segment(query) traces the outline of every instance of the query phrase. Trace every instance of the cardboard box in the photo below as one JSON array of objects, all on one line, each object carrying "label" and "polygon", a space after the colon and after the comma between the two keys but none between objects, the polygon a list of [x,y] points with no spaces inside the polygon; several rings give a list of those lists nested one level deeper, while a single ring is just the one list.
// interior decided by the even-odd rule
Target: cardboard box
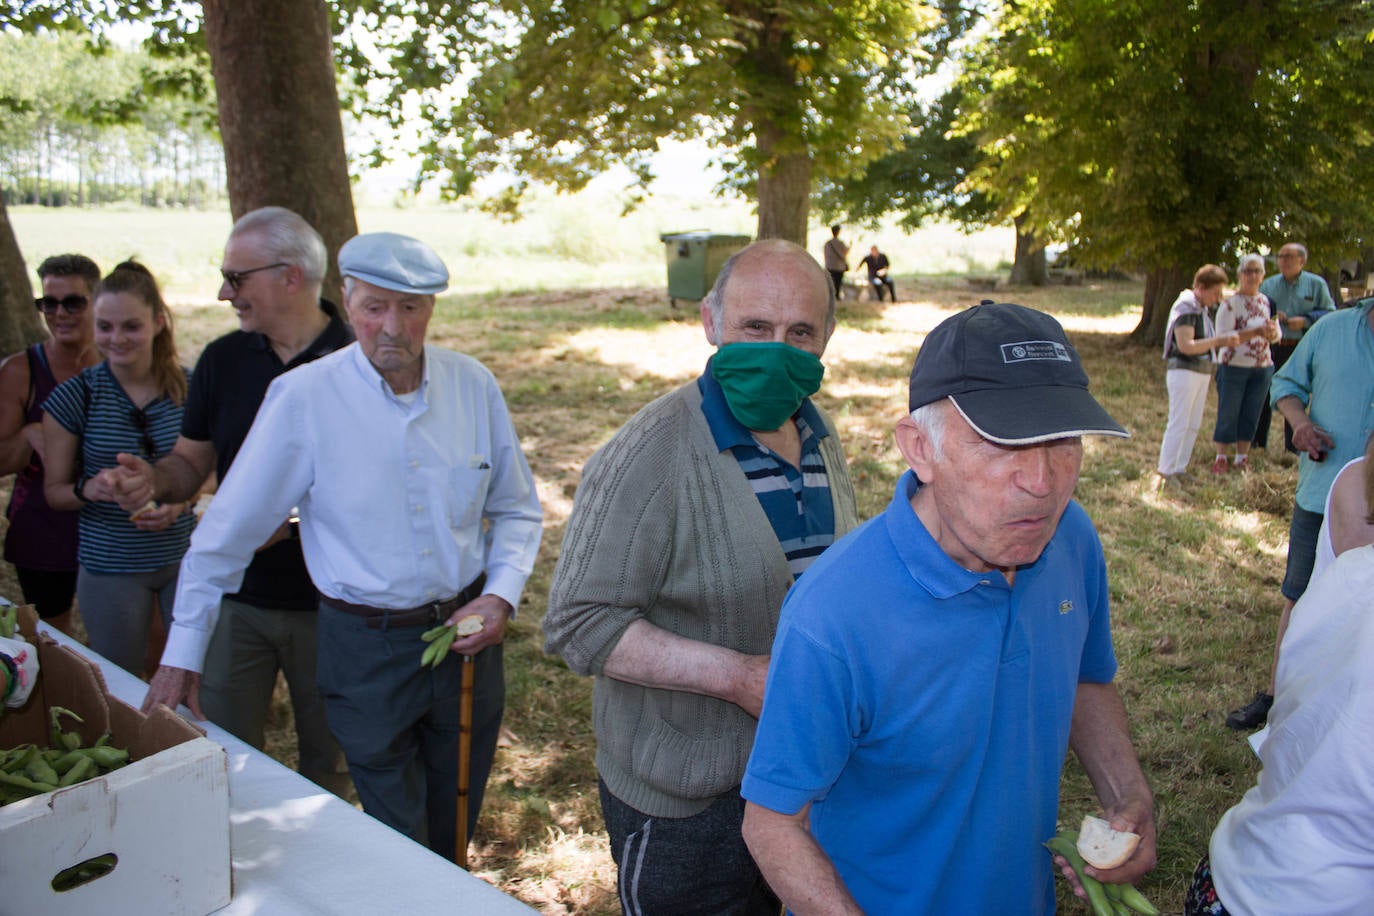
[{"label": "cardboard box", "polygon": [[[200,730],[163,707],[146,716],[108,693],[100,669],[78,654],[37,633],[32,610],[21,614],[21,631],[39,649],[39,682],[25,706],[0,714],[0,748],[32,742],[44,747],[50,743],[48,708],[59,705],[79,714],[85,723],[63,718],[64,731],[80,731],[87,746],[109,730],[112,745],[129,749],[132,763],[101,777],[0,807],[0,910],[5,914],[181,914],[201,916],[227,905],[231,897],[227,755],[222,747],[205,738]],[[71,889],[56,892],[51,885],[58,874],[93,858],[113,854],[114,868]]]}]

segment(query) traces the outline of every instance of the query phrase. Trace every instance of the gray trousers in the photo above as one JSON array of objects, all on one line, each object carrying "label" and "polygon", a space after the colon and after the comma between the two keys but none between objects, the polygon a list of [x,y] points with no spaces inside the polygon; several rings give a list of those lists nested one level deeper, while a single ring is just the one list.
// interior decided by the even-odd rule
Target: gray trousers
[{"label": "gray trousers", "polygon": [[702,813],[684,818],[655,817],[635,810],[612,794],[603,780],[598,779],[600,801],[612,854],[618,870],[618,893],[624,914],[652,914],[656,916],[695,916],[702,913],[717,916],[776,916],[781,904],[768,886],[744,842],[741,831],[745,803],[737,788],[719,797]]},{"label": "gray trousers", "polygon": [[350,780],[341,749],[328,727],[323,699],[317,683],[317,613],[313,611],[268,609],[225,598],[207,652],[200,689],[201,707],[210,720],[260,751],[265,745],[265,726],[279,670],[284,676],[290,692],[298,750],[298,771],[316,784],[341,797],[347,796]]},{"label": "gray trousers", "polygon": [[173,619],[173,606],[180,564],[173,563],[151,571],[135,573],[99,573],[79,566],[76,591],[78,605],[90,647],[96,652],[125,670],[142,677],[145,667],[152,613],[158,607],[165,628],[169,630]]},{"label": "gray trousers", "polygon": [[[462,664],[460,657],[453,653],[437,669],[420,666],[425,626],[368,629],[364,619],[321,604],[318,623],[319,681],[325,700],[329,726],[340,742],[364,811],[448,859],[455,857],[456,812]],[[472,837],[496,749],[504,705],[503,649],[496,644],[475,656],[467,837]]]}]

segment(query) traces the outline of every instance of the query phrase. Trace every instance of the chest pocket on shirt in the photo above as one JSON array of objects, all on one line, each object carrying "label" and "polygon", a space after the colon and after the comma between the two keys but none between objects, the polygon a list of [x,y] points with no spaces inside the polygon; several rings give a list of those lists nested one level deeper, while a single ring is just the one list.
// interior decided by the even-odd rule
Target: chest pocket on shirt
[{"label": "chest pocket on shirt", "polygon": [[447,495],[449,526],[454,529],[462,529],[479,524],[492,472],[487,460],[473,461],[474,467],[457,468],[450,470]]}]

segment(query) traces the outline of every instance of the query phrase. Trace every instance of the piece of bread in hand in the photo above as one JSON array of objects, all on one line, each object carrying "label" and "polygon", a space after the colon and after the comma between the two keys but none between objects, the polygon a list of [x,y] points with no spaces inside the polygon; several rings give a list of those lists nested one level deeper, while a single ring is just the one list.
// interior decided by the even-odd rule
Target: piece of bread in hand
[{"label": "piece of bread in hand", "polygon": [[1131,832],[1114,830],[1108,821],[1088,814],[1083,818],[1077,843],[1077,850],[1086,863],[1096,868],[1105,870],[1120,867],[1131,857],[1140,841],[1140,835]]},{"label": "piece of bread in hand", "polygon": [[130,514],[131,521],[136,521],[142,517],[158,508],[158,504],[155,500],[150,500],[145,504]]},{"label": "piece of bread in hand", "polygon": [[465,637],[474,635],[480,632],[484,626],[484,620],[480,614],[470,614],[458,620],[455,625],[456,629],[456,633],[458,637]]}]

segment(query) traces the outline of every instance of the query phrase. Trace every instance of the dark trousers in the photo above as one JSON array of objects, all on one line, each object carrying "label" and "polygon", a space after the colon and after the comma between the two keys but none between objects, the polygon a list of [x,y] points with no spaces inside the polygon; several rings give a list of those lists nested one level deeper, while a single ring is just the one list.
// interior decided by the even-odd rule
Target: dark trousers
[{"label": "dark trousers", "polygon": [[869,277],[869,282],[878,297],[878,301],[883,301],[883,291],[885,286],[892,301],[895,302],[895,285],[891,280],[884,276],[873,275]]},{"label": "dark trousers", "polygon": [[[1269,398],[1266,394],[1252,442],[1253,446],[1262,449],[1267,448],[1268,435],[1272,418],[1272,409]],[[1271,350],[1275,373],[1283,366],[1294,351],[1295,346],[1271,345]],[[1286,452],[1297,453],[1292,441],[1293,429],[1285,419],[1284,424],[1284,444]]]},{"label": "dark trousers", "polygon": [[1289,542],[1285,574],[1281,589],[1284,597],[1295,602],[1301,598],[1309,584],[1315,561],[1315,557],[1323,515],[1303,509],[1295,503],[1290,523]]},{"label": "dark trousers", "polygon": [[77,583],[77,571],[56,571],[38,570],[16,567],[15,571],[25,603],[33,605],[44,620],[59,616],[71,610]]},{"label": "dark trousers", "polygon": [[[420,666],[425,626],[369,629],[364,619],[321,604],[318,622],[318,674],[330,729],[339,741],[365,812],[450,860],[455,856],[456,814],[462,659],[454,653],[436,669]],[[504,704],[503,648],[496,644],[475,656],[468,820],[468,837],[472,836],[495,753]]]},{"label": "dark trousers", "polygon": [[827,270],[831,278],[835,294],[837,299],[841,299],[843,290],[843,278],[846,272],[842,270]]},{"label": "dark trousers", "polygon": [[603,781],[598,780],[601,804],[614,861],[618,868],[618,894],[624,914],[651,916],[778,916],[781,903],[768,887],[745,844],[741,832],[744,804],[738,789],[720,797],[699,815],[682,818],[652,817],[633,808],[612,795]]},{"label": "dark trousers", "polygon": [[339,745],[328,728],[324,702],[318,685],[317,614],[312,611],[263,608],[226,597],[207,651],[200,686],[200,702],[208,718],[250,745],[263,749],[266,724],[279,672],[283,675],[290,692],[298,752],[298,771],[313,782],[341,797],[347,797],[350,780]]}]

